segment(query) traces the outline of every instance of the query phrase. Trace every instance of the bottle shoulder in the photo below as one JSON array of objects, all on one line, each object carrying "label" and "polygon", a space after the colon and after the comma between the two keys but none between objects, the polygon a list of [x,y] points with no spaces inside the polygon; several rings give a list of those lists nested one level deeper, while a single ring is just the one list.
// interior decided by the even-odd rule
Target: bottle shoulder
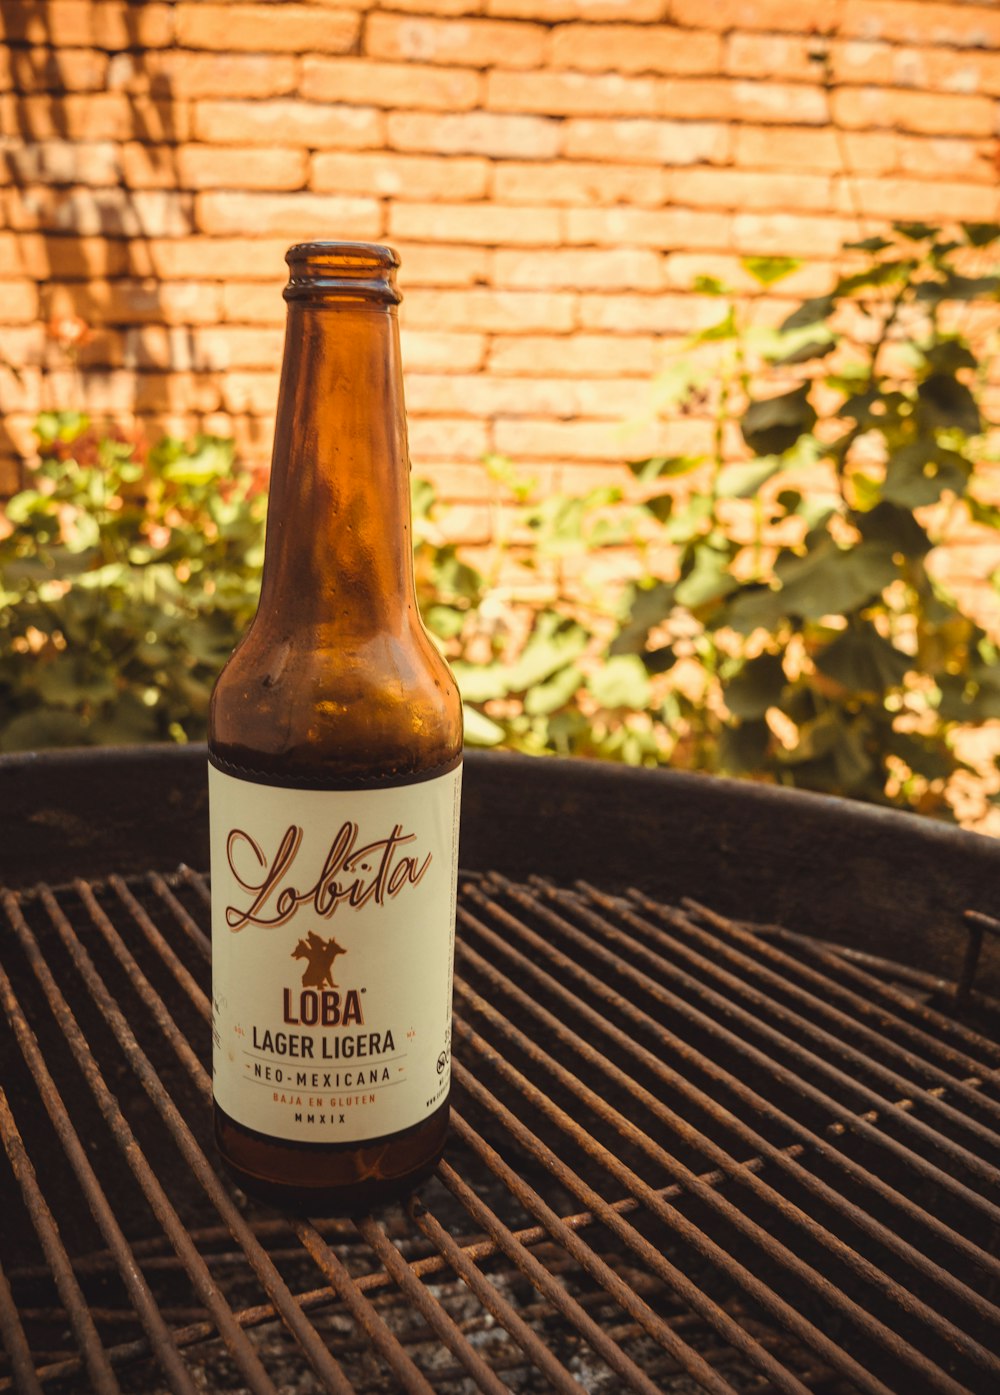
[{"label": "bottle shoulder", "polygon": [[211,700],[208,743],[214,754],[243,767],[252,761],[268,770],[315,768],[393,776],[419,773],[454,760],[462,750],[462,708],[457,686],[446,663],[422,627],[418,633],[331,636],[249,632],[220,675]]}]

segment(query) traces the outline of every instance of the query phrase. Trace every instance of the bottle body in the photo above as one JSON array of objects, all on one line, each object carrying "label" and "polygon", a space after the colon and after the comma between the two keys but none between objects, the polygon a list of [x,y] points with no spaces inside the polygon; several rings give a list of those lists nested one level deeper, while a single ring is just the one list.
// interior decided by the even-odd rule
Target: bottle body
[{"label": "bottle body", "polygon": [[411,1187],[438,1160],[447,1128],[458,796],[461,768],[461,704],[450,673],[420,622],[413,590],[407,459],[393,279],[395,256],[386,249],[346,244],[310,244],[290,251],[289,318],[276,429],[263,585],[257,617],[216,683],[210,716],[216,1132],[221,1154],[244,1189],[294,1209],[316,1212],[365,1206]]}]

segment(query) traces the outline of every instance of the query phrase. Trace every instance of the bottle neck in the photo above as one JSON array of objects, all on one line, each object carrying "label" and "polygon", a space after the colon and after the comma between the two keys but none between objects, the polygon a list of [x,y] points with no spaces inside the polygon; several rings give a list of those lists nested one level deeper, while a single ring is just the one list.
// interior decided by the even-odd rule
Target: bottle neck
[{"label": "bottle neck", "polygon": [[399,633],[415,617],[408,460],[396,308],[359,298],[290,299],[276,423],[259,622],[361,636],[387,630]]}]

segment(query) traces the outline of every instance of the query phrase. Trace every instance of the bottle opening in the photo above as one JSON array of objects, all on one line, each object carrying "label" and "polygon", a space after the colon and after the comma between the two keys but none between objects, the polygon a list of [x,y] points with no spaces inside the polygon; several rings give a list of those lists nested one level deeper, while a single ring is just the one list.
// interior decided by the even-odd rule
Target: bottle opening
[{"label": "bottle opening", "polygon": [[396,286],[396,273],[400,259],[392,247],[376,244],[326,241],[296,244],[289,249],[285,258],[290,270],[289,280],[283,292],[285,300],[334,296],[357,297],[389,304],[398,304],[402,297]]}]

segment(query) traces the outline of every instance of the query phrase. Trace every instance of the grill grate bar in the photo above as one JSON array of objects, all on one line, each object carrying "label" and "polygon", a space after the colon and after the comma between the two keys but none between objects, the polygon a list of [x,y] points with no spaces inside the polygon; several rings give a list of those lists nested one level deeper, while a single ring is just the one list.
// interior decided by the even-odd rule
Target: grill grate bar
[{"label": "grill grate bar", "polygon": [[[793,978],[798,977],[813,985],[821,1003],[832,996],[870,1023],[878,1024],[865,1039],[876,1039],[884,1046],[878,1027],[892,1028],[925,1054],[925,1059],[934,1056],[955,1069],[946,1082],[953,1085],[956,1077],[989,1074],[990,1061],[977,1058],[925,1030],[926,1026],[910,1021],[896,1013],[887,1013],[884,1007],[809,965],[728,917],[684,896],[681,902],[683,908],[712,927],[747,952],[743,963],[751,963],[755,954]],[[643,910],[670,925],[664,908],[636,887],[629,887],[628,897]],[[1000,1101],[988,1100],[989,1106],[1000,1118]],[[841,961],[841,968],[855,968],[849,961]],[[986,1096],[979,1096],[974,1103],[981,1106]]]},{"label": "grill grate bar", "polygon": [[113,1094],[108,1087],[73,1013],[59,988],[13,893],[3,892],[0,898],[11,924],[60,1028],[76,1059],[119,1147],[156,1216],[182,1260],[196,1290],[211,1316],[218,1331],[255,1395],[276,1395],[276,1390],[243,1330],[235,1321],[230,1307],[215,1284],[199,1253],[191,1242],[184,1226],[146,1159]]},{"label": "grill grate bar", "polygon": [[[709,1366],[702,1355],[689,1346],[660,1315],[654,1312],[598,1255],[572,1232],[534,1189],[513,1171],[461,1114],[454,1115],[456,1135],[464,1141],[529,1212],[536,1215],[555,1241],[581,1264],[640,1326],[664,1347],[682,1369],[713,1395],[735,1395],[729,1383]],[[709,1320],[737,1348],[766,1367],[780,1389],[798,1390],[787,1373],[726,1314],[707,1301],[702,1307],[711,1310]],[[505,1123],[514,1117],[457,1060],[454,1067],[470,1095],[482,1099]],[[503,1233],[482,1205],[475,1205],[468,1188],[462,1187],[457,1194],[471,1214],[480,1214],[485,1227],[504,1245]],[[594,1211],[611,1230],[626,1223],[594,1192]],[[689,1283],[666,1260],[656,1255],[660,1268],[677,1277],[676,1292]],[[453,1189],[454,1169],[446,1168],[442,1175],[448,1188]],[[556,1160],[560,1181],[572,1175]],[[640,1248],[646,1243],[639,1236]],[[706,1312],[696,1309],[704,1319]]]},{"label": "grill grate bar", "polygon": [[[465,945],[459,950],[497,987],[534,1017],[544,1030],[544,1035],[562,1042],[671,1129],[673,1135],[695,1145],[723,1171],[773,1208],[779,1219],[791,1220],[805,1232],[806,1241],[820,1239],[830,1254],[907,1313],[918,1315],[923,1324],[976,1363],[1000,1377],[1000,1361],[945,1317],[904,1290],[885,1273],[753,1173],[745,1172],[735,1158],[697,1131],[583,1039],[565,1027],[557,1017],[533,1001],[530,996]],[[759,1246],[821,1296],[824,1303],[842,1311],[903,1357],[899,1338],[840,1293],[828,1281],[786,1247],[776,1243],[764,1229],[748,1221],[722,1193],[702,1187],[695,1174],[685,1168],[591,1090],[532,1043],[498,1012],[497,1006],[479,1001],[476,1005],[483,1015],[587,1104],[600,1117],[681,1180],[680,1184],[753,1238]],[[811,1183],[824,1199],[844,1212],[844,1200],[809,1174],[793,1160],[781,1157],[764,1139],[748,1130],[747,1142]],[[1000,1311],[940,1269],[925,1262],[954,1296],[968,1296],[979,1320],[992,1323],[996,1332]],[[598,1030],[604,1030],[600,1018],[581,1006],[577,1009]],[[897,1238],[873,1221],[872,1228],[891,1242]],[[923,1373],[934,1375],[929,1366]]]},{"label": "grill grate bar", "polygon": [[[529,929],[523,921],[472,887],[466,897],[497,920],[539,956],[633,1023],[640,1031],[651,1034],[662,1048],[718,1083],[753,1109],[760,1119],[781,1125],[853,1182],[858,1182],[902,1213],[909,1222],[926,1229],[980,1271],[1000,1281],[1000,1261],[918,1204],[905,1193],[839,1150],[814,1131],[759,1094],[710,1056],[698,1051],[541,936]],[[646,979],[600,946],[594,946],[564,919],[509,882],[502,881],[503,890],[523,910],[534,911],[549,927],[565,931],[572,944],[590,944],[592,953],[654,996],[670,1011],[673,1021],[685,1021],[708,1032],[721,1048],[758,1064],[772,1077],[819,1104],[827,1117],[833,1114],[835,1122],[826,1126],[826,1132],[837,1137],[859,1132],[908,1165],[919,1165],[920,1159],[872,1126],[867,1118],[852,1113],[773,1059],[684,1001]],[[671,1083],[682,1078],[671,1072]]]},{"label": "grill grate bar", "polygon": [[564,1395],[588,1395],[585,1390],[547,1348],[538,1336],[497,1289],[475,1266],[429,1209],[421,1203],[411,1203],[410,1213],[418,1227],[448,1261],[451,1268],[476,1295],[486,1311],[500,1322],[529,1359],[550,1381],[554,1389]]},{"label": "grill grate bar", "polygon": [[[978,1132],[975,1122],[925,1089],[881,1065],[801,1015],[790,1010],[700,954],[695,953],[647,920],[590,887],[587,894],[605,912],[614,911],[627,926],[647,940],[669,947],[686,962],[779,1022],[783,1028],[797,1030],[821,1049],[871,1074],[891,1092],[913,1099],[968,1130]],[[882,1094],[822,1056],[798,1043],[785,1031],[764,1024],[729,1000],[729,1011],[770,1040],[778,1042],[808,1069],[816,1070],[898,1123],[903,1131],[916,1134],[921,1142],[943,1154],[956,1166],[991,1188],[996,1182],[996,1168],[910,1112],[900,1111],[893,1099]],[[599,917],[607,936],[661,972],[666,968],[680,976],[675,965],[666,962],[643,942],[610,925],[605,917]],[[967,1189],[975,1199],[974,1204],[992,1223],[1000,1223],[1000,1208],[982,1195]],[[719,994],[693,976],[685,974],[682,981],[706,1001],[713,1001]],[[576,908],[583,919],[593,914],[580,904]],[[996,1139],[992,1131],[984,1130],[986,1139],[995,1146]]]},{"label": "grill grate bar", "polygon": [[36,1174],[11,1111],[5,1091],[0,1087],[0,1137],[35,1230],[51,1268],[54,1280],[81,1351],[91,1382],[98,1395],[120,1395],[120,1388],[99,1336],[93,1316],[73,1271],[71,1261],[60,1236],[58,1226],[38,1183]]},{"label": "grill grate bar", "polygon": [[[878,969],[769,926],[764,934],[691,901],[667,908],[634,890],[627,898],[486,874],[461,884],[455,1031],[457,1092],[452,1149],[424,1196],[388,1222],[250,1221],[235,1208],[172,1094],[171,1080],[193,1086],[203,1127],[211,1081],[186,1029],[210,1021],[206,878],[185,868],[0,898],[53,1018],[163,1234],[129,1243],[73,1123],[74,1101],[53,1084],[44,1055],[48,1018],[36,1039],[3,969],[0,995],[9,1027],[108,1249],[59,1250],[102,1364],[99,1379],[42,1236],[47,1263],[0,1268],[0,1390],[36,1395],[53,1380],[77,1376],[99,1395],[118,1391],[116,1369],[153,1355],[175,1395],[193,1395],[191,1347],[228,1355],[253,1395],[275,1395],[271,1361],[307,1363],[333,1395],[400,1389],[418,1395],[455,1386],[498,1394],[529,1380],[568,1395],[599,1387],[659,1395],[676,1380],[718,1395],[847,1395],[987,1395],[1000,1377],[1000,1262],[988,1250],[995,1203],[996,1045],[877,977]],[[142,1102],[137,1133],[164,1128],[180,1156],[143,1152],[94,1054],[110,1049]],[[5,1097],[0,1094],[0,1128],[7,1150],[32,1166]],[[106,1024],[90,1047],[70,1006],[77,992]],[[31,1199],[15,1164],[29,1216],[58,1224],[35,1175]],[[185,1225],[149,1163],[152,1157],[185,1192]],[[87,1302],[85,1287],[122,1282],[129,1298]],[[202,1307],[183,1303],[184,1270]],[[133,1031],[123,1004],[141,1004]],[[14,1304],[26,1283],[34,1301]],[[60,1337],[69,1322],[77,1350]]]},{"label": "grill grate bar", "polygon": [[368,1336],[375,1348],[411,1395],[435,1395],[431,1386],[371,1302],[362,1292],[346,1268],[313,1224],[297,1220],[292,1226],[301,1243],[342,1301],[359,1329]]},{"label": "grill grate bar", "polygon": [[[571,1192],[583,1200],[598,1217],[673,1290],[678,1297],[702,1316],[723,1338],[772,1379],[777,1388],[792,1395],[802,1395],[802,1388],[794,1376],[778,1363],[735,1322],[731,1316],[642,1236],[640,1232],[607,1206],[602,1197],[505,1106],[460,1062],[456,1062],[458,1077],[467,1092],[503,1121],[509,1132]],[[458,1035],[468,1046],[503,1075],[513,1074],[513,1083],[520,1089],[523,1079],[472,1029],[456,1016]],[[532,1193],[507,1170],[503,1179],[510,1190],[537,1215]],[[656,1212],[655,1192],[648,1196],[632,1192]],[[498,1159],[476,1148],[495,1173]],[[671,1209],[671,1220],[681,1222],[679,1214]],[[704,1378],[694,1369],[690,1373],[704,1382]],[[751,1287],[755,1281],[747,1275]]]},{"label": "grill grate bar", "polygon": [[401,1291],[426,1321],[476,1384],[487,1395],[509,1395],[507,1389],[484,1359],[466,1339],[458,1326],[441,1304],[414,1274],[410,1266],[373,1217],[369,1216],[356,1220],[358,1232],[378,1257]]},{"label": "grill grate bar", "polygon": [[[491,1064],[550,1120],[592,1156],[599,1158],[606,1170],[647,1205],[648,1209],[740,1286],[759,1305],[863,1389],[882,1392],[888,1388],[775,1291],[675,1209],[661,1202],[652,1188],[605,1147],[590,1140],[585,1130],[508,1062],[491,1060]],[[749,1234],[770,1257],[779,1260],[855,1323],[860,1330],[877,1336],[886,1350],[921,1373],[933,1388],[958,1395],[963,1388],[882,1324],[873,1320],[856,1304],[783,1247],[775,1244],[767,1232],[726,1202],[725,1209],[737,1229]],[[462,1039],[488,1061],[493,1049],[459,1017],[455,1021]],[[633,1132],[624,1118],[611,1109],[599,1109],[600,1097],[595,1094],[589,1102],[604,1122],[612,1124],[627,1139]],[[531,1051],[532,1058],[549,1069],[570,1089],[574,1078],[556,1066],[546,1052]],[[494,1025],[501,1025],[501,1015],[480,1000],[474,1004]],[[521,1047],[530,1049],[529,1039],[508,1023],[502,1027]],[[683,1176],[685,1170],[661,1151],[659,1160]],[[993,1370],[1000,1372],[1000,1363],[982,1351],[982,1356]],[[713,1191],[705,1193],[720,1202],[720,1194]]]},{"label": "grill grate bar", "polygon": [[[512,888],[509,893],[514,901],[539,913],[573,943],[578,944],[657,1001],[720,1042],[728,1039],[739,1051],[763,1065],[800,1097],[822,1105],[827,1113],[850,1130],[881,1145],[912,1169],[922,1181],[933,1181],[993,1226],[996,1222],[998,1209],[987,1198],[875,1125],[816,1086],[806,1077],[813,1072],[850,1089],[855,1082],[813,1053],[807,1052],[762,1020],[674,966],[670,972],[679,986],[696,994],[718,1017],[696,1008],[595,941],[524,888]],[[609,942],[640,950],[649,961],[656,958],[605,919],[567,896],[559,902],[561,909],[577,913],[588,928]],[[887,1117],[904,1126],[915,1122],[898,1104],[860,1086],[865,1102],[876,1110],[876,1117]],[[776,1048],[778,1055],[773,1057],[754,1045],[752,1038],[756,1033]],[[721,1024],[726,1020],[737,1022],[751,1035],[743,1038]],[[933,1144],[941,1138],[931,1129],[921,1130],[921,1140]],[[779,1057],[787,1053],[800,1069],[787,1068]],[[691,1053],[699,1066],[705,1060],[702,1052]]]},{"label": "grill grate bar", "polygon": [[[816,1012],[843,1029],[856,1032],[861,1040],[890,1054],[910,1071],[921,1072],[932,1082],[964,1100],[972,1109],[987,1112],[1000,1122],[1000,1102],[964,1082],[962,1077],[977,1076],[990,1073],[986,1064],[946,1046],[928,1034],[869,1003],[851,990],[841,987],[773,945],[758,942],[729,919],[695,902],[685,901],[685,907],[733,942],[730,946],[698,930],[698,941],[709,953],[723,953],[730,962],[801,1002],[805,1011]],[[884,1029],[891,1028],[907,1036],[917,1046],[923,1047],[924,1055],[897,1045],[892,1039],[825,1001],[818,993],[799,989],[788,977],[797,973],[815,988],[852,1006],[863,1018],[876,1018]],[[675,913],[633,890],[629,896],[646,912],[666,924],[690,934],[695,928],[688,916]],[[1000,1144],[998,1131],[979,1124],[975,1132],[991,1147]],[[734,946],[749,947],[785,972],[774,972]],[[930,1058],[932,1054],[941,1056],[961,1074],[952,1073]],[[971,1122],[962,1116],[963,1125]]]},{"label": "grill grate bar", "polygon": [[[22,1055],[37,1084],[39,1094],[65,1153],[79,1181],[91,1212],[108,1246],[108,1261],[119,1271],[134,1306],[136,1316],[142,1323],[172,1389],[179,1395],[197,1395],[194,1383],[177,1350],[164,1317],[136,1261],[134,1249],[130,1247],[74,1128],[62,1097],[50,1073],[6,972],[0,966],[0,1001]],[[73,1274],[80,1274],[80,1262],[73,1260]]]}]

